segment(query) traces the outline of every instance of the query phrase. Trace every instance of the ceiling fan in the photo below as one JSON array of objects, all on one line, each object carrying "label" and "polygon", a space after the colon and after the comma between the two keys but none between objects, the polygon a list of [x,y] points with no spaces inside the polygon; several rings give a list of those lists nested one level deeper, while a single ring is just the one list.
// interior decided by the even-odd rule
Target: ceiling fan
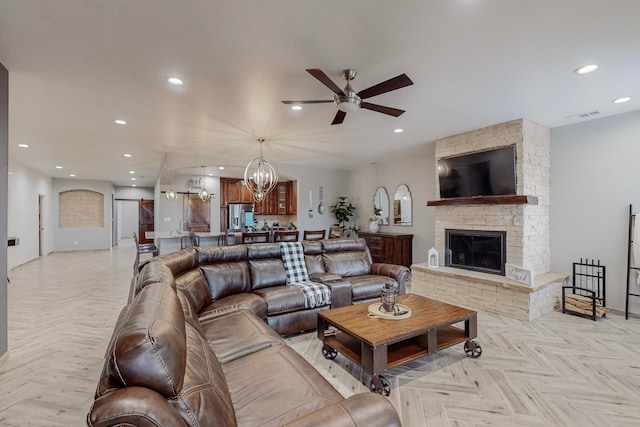
[{"label": "ceiling fan", "polygon": [[305,70],[335,93],[333,100],[315,100],[281,101],[285,104],[305,104],[328,103],[334,102],[339,110],[336,114],[331,124],[335,125],[343,123],[346,114],[362,108],[397,117],[404,113],[404,110],[383,106],[362,101],[362,100],[405,87],[414,84],[406,74],[402,74],[358,92],[354,91],[349,82],[354,79],[357,73],[355,69],[349,69],[343,70],[341,74],[347,82],[344,90],[340,89],[321,69],[307,69]]}]

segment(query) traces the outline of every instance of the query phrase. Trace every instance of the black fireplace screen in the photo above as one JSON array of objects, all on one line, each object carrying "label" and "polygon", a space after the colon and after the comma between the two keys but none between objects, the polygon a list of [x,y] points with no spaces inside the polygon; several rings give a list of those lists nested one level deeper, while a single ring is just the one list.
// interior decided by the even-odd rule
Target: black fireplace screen
[{"label": "black fireplace screen", "polygon": [[445,265],[460,268],[501,275],[505,275],[506,243],[506,232],[502,231],[455,230],[446,229],[445,232],[446,250]]}]

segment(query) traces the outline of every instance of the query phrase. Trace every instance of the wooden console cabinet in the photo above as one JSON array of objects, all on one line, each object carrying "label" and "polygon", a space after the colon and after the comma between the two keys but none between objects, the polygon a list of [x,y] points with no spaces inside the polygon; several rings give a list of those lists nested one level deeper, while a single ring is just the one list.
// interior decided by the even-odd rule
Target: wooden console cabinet
[{"label": "wooden console cabinet", "polygon": [[357,236],[364,238],[370,250],[373,262],[396,264],[410,267],[412,263],[412,234],[388,233],[373,233],[360,231]]}]

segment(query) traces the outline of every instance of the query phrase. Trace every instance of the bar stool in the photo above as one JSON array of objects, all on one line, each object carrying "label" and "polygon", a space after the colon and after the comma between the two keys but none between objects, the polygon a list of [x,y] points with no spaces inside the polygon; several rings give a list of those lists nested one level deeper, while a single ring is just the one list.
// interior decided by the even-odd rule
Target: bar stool
[{"label": "bar stool", "polygon": [[242,244],[259,243],[268,243],[269,241],[270,232],[265,232],[242,233]]},{"label": "bar stool", "polygon": [[274,232],[274,242],[297,242],[299,238],[299,234],[297,230],[292,230],[294,231],[278,231]]},{"label": "bar stool", "polygon": [[303,233],[303,240],[321,240],[325,238],[325,230],[305,230]]}]

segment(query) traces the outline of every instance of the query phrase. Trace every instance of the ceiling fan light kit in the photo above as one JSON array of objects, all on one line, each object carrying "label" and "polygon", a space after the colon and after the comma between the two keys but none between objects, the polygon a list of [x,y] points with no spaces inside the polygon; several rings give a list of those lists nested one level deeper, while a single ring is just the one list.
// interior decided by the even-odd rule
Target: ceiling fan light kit
[{"label": "ceiling fan light kit", "polygon": [[[362,100],[405,87],[414,84],[405,73],[373,86],[359,92],[354,91],[349,82],[354,79],[357,73],[355,69],[346,69],[341,72],[342,76],[347,82],[344,90],[340,89],[321,69],[307,69],[306,71],[327,87],[334,92],[333,101],[339,110],[336,114],[331,124],[334,125],[343,123],[346,114],[354,112],[362,108],[397,117],[404,113],[404,110],[383,106],[362,101]],[[302,101],[281,101],[285,104],[312,104],[333,102],[330,100],[306,100]]]}]

